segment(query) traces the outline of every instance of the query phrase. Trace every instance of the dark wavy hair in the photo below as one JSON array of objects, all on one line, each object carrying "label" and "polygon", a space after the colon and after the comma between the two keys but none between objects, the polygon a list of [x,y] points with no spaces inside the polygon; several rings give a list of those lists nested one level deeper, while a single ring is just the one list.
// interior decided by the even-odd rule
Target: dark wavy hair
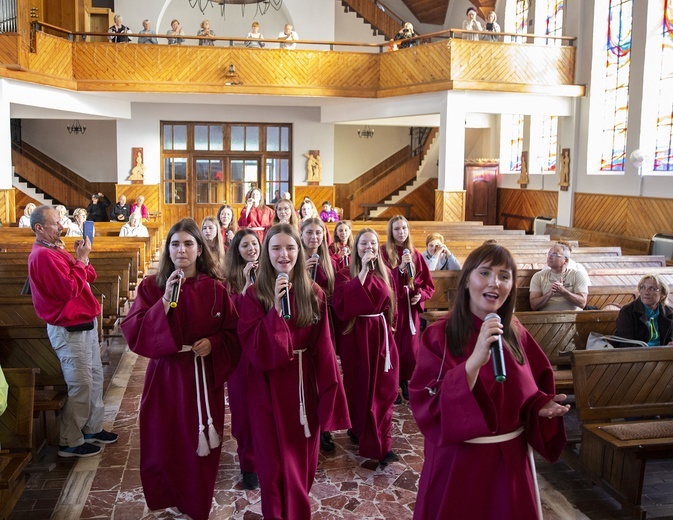
[{"label": "dark wavy hair", "polygon": [[[226,232],[230,230],[235,234],[238,230],[238,224],[236,218],[236,213],[233,207],[227,204],[222,204],[218,210],[217,217],[217,222],[221,229],[223,236],[225,245],[228,246],[228,240],[226,236]],[[232,218],[229,225],[225,230],[222,226],[221,219],[221,214],[225,209],[229,209],[231,212]]]},{"label": "dark wavy hair", "polygon": [[446,331],[446,338],[451,354],[455,356],[462,356],[464,352],[463,348],[467,343],[474,330],[473,316],[470,310],[470,295],[468,287],[468,281],[473,271],[482,265],[493,266],[503,265],[512,272],[512,288],[506,300],[497,312],[500,316],[504,331],[503,336],[504,344],[520,364],[524,363],[524,356],[519,342],[518,335],[520,325],[518,321],[512,319],[516,300],[517,286],[517,264],[509,250],[498,244],[483,244],[469,254],[462,268],[458,283],[451,319],[447,322]]},{"label": "dark wavy hair", "polygon": [[242,257],[239,251],[239,246],[244,237],[251,236],[257,240],[259,247],[260,255],[261,253],[261,245],[258,237],[255,231],[245,228],[238,231],[233,238],[225,256],[224,267],[224,274],[228,288],[230,293],[235,294],[241,294],[246,283],[245,276],[243,270],[247,263]]},{"label": "dark wavy hair", "polygon": [[181,232],[185,232],[192,236],[201,250],[201,254],[196,258],[196,271],[218,280],[222,280],[219,268],[215,260],[212,256],[198,225],[192,218],[184,218],[172,226],[167,235],[156,278],[156,285],[164,289],[166,282],[170,275],[176,268],[170,257],[170,245],[172,237],[175,233]]}]

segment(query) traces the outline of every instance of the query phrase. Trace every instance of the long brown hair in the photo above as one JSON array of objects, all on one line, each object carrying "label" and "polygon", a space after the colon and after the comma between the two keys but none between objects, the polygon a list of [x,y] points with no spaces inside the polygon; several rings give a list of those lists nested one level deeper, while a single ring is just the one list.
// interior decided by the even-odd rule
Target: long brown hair
[{"label": "long brown hair", "polygon": [[393,235],[393,224],[398,221],[403,221],[407,223],[408,230],[409,230],[407,238],[402,245],[403,249],[408,249],[413,254],[415,250],[411,237],[408,221],[403,215],[396,215],[389,220],[387,227],[386,251],[391,268],[397,268],[400,262],[400,258],[397,252],[395,241]]},{"label": "long brown hair", "polygon": [[229,292],[233,294],[241,294],[246,283],[245,276],[243,272],[244,267],[247,265],[247,261],[243,259],[239,251],[239,246],[244,237],[251,236],[257,240],[261,254],[261,246],[259,243],[259,239],[255,231],[246,228],[238,231],[233,238],[225,256],[224,269],[224,274]]},{"label": "long brown hair", "polygon": [[221,231],[221,225],[214,216],[206,216],[201,223],[201,230],[203,234],[203,228],[206,222],[208,222],[214,225],[216,231],[213,239],[212,244],[206,240],[204,235],[204,240],[208,249],[209,249],[221,271],[224,264],[225,252],[224,243]]},{"label": "long brown hair", "polygon": [[463,347],[474,332],[473,316],[470,310],[470,294],[467,286],[471,273],[482,265],[496,266],[503,265],[512,272],[512,288],[506,300],[497,312],[501,319],[504,331],[503,335],[504,345],[508,348],[519,364],[524,364],[525,360],[518,338],[518,333],[521,326],[517,320],[513,320],[513,313],[516,300],[517,286],[517,264],[510,251],[498,244],[483,244],[469,254],[461,271],[458,283],[451,319],[447,322],[446,333],[446,340],[452,355],[461,357],[464,353]]},{"label": "long brown hair", "polygon": [[[226,237],[227,231],[231,231],[235,234],[238,230],[238,224],[236,218],[236,213],[233,207],[227,204],[222,204],[218,210],[217,217],[217,221],[222,233],[225,237],[224,239],[225,245],[229,245],[227,243],[228,239]],[[232,217],[229,225],[226,229],[222,227],[221,218],[221,213],[226,209],[230,210]]]},{"label": "long brown hair", "polygon": [[333,294],[334,288],[335,275],[327,245],[327,231],[325,225],[321,219],[317,218],[311,218],[302,222],[301,227],[300,234],[302,237],[302,245],[305,253],[307,254],[306,248],[303,244],[303,232],[306,227],[310,225],[317,225],[323,230],[323,239],[318,249],[318,253],[320,258],[319,262],[325,272],[327,279],[327,294],[329,298]]},{"label": "long brown hair", "polygon": [[255,288],[256,296],[262,304],[267,312],[274,306],[275,287],[277,274],[271,263],[268,249],[270,241],[273,237],[279,234],[286,234],[294,240],[297,246],[297,260],[290,274],[290,279],[297,309],[296,323],[298,327],[305,327],[315,323],[321,318],[320,306],[317,294],[313,287],[314,283],[307,272],[305,258],[302,252],[302,243],[297,230],[289,224],[282,223],[272,226],[267,232],[259,260],[259,266]]},{"label": "long brown hair", "polygon": [[[388,288],[389,296],[389,305],[386,317],[389,325],[393,328],[394,322],[396,299],[396,294],[392,287],[388,273],[388,269],[385,264],[380,258],[373,262],[374,268],[371,272],[371,276],[377,276],[385,282]],[[351,253],[351,260],[349,268],[351,279],[358,277],[362,267],[362,260],[357,250],[357,246],[362,235],[366,233],[372,233],[376,238],[379,245],[379,235],[372,228],[363,228],[357,234],[354,240],[354,248]],[[355,322],[355,318],[348,323],[342,334],[348,334],[352,329]]]},{"label": "long brown hair", "polygon": [[[339,243],[344,247],[347,247],[351,252],[354,247],[354,239],[352,231],[352,222],[349,220],[342,220],[337,222],[334,229],[333,240],[332,244],[329,247],[330,252],[337,255],[340,251]],[[351,231],[348,238],[346,243],[342,243],[342,242],[338,235],[338,228],[343,225],[348,227]]]},{"label": "long brown hair", "polygon": [[201,253],[196,260],[196,269],[197,273],[205,274],[218,280],[222,279],[216,262],[211,254],[199,227],[192,218],[184,218],[172,226],[167,235],[164,248],[156,277],[156,285],[165,290],[166,281],[176,268],[170,257],[170,245],[172,237],[175,233],[181,232],[185,232],[192,236],[201,249]]},{"label": "long brown hair", "polygon": [[297,216],[297,212],[295,211],[293,202],[289,199],[280,199],[275,205],[274,211],[274,215],[272,221],[272,225],[280,223],[280,221],[277,215],[277,211],[278,205],[283,204],[289,204],[291,214],[289,222],[292,225],[297,229],[299,229],[299,220]]}]

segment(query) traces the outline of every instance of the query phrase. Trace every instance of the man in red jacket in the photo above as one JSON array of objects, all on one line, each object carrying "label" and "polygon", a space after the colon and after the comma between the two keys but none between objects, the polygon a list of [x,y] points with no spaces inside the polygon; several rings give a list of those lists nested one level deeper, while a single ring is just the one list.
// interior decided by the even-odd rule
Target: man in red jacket
[{"label": "man in red jacket", "polygon": [[68,391],[68,398],[60,417],[60,438],[58,455],[64,457],[88,457],[100,453],[101,448],[95,444],[107,444],[116,442],[118,435],[102,429],[104,412],[103,395],[103,376],[96,320],[100,312],[100,306],[89,285],[97,276],[87,257],[92,248],[89,239],[75,241],[75,257],[71,256],[64,248],[60,237],[62,230],[58,214],[52,206],[39,206],[31,215],[31,227],[37,236],[28,259],[28,268],[31,292],[36,314],[47,322],[47,330],[50,342],[59,359]]}]

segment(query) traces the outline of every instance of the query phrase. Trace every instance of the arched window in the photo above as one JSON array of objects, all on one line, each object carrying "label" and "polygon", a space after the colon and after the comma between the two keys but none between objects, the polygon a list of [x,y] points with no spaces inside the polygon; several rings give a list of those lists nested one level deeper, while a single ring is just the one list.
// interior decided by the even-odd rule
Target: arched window
[{"label": "arched window", "polygon": [[633,7],[632,0],[609,0],[609,14],[607,34],[605,89],[603,112],[603,121],[600,171],[624,171],[627,129],[630,63],[632,36],[632,19]]},{"label": "arched window", "polygon": [[524,114],[503,114],[501,117],[501,161],[500,168],[501,172],[517,173],[521,173],[521,160],[523,147],[524,131]]},{"label": "arched window", "polygon": [[[544,16],[545,14],[545,34],[552,36],[563,36],[563,26],[564,4],[563,0],[545,0],[541,3],[545,9]],[[551,40],[546,43],[554,45],[561,45],[561,40]]]},{"label": "arched window", "polygon": [[659,85],[658,110],[656,124],[656,129],[654,171],[667,172],[673,172],[673,123],[672,119],[673,111],[673,0],[665,0],[662,27],[662,47]]}]

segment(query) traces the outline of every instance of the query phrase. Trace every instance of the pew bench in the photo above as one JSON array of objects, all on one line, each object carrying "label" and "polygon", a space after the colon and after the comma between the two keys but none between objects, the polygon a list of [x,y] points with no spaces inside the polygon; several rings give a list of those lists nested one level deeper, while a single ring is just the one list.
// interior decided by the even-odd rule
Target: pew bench
[{"label": "pew bench", "polygon": [[553,240],[575,240],[579,242],[580,246],[587,245],[619,245],[626,254],[650,254],[650,239],[641,238],[577,228],[561,226],[553,224],[547,224],[545,231]]},{"label": "pew bench", "polygon": [[619,501],[625,508],[643,520],[648,512],[642,506],[642,494],[647,460],[673,458],[673,398],[673,347],[653,347],[648,348],[625,348],[596,351],[576,351],[571,354],[572,368],[578,414],[582,422],[579,460],[582,467],[596,482]]},{"label": "pew bench", "polygon": [[25,469],[32,457],[31,451],[33,418],[33,409],[36,369],[30,368],[6,368],[2,369],[9,385],[8,406],[4,413],[0,417],[0,519],[6,519],[14,508],[25,488]]}]

